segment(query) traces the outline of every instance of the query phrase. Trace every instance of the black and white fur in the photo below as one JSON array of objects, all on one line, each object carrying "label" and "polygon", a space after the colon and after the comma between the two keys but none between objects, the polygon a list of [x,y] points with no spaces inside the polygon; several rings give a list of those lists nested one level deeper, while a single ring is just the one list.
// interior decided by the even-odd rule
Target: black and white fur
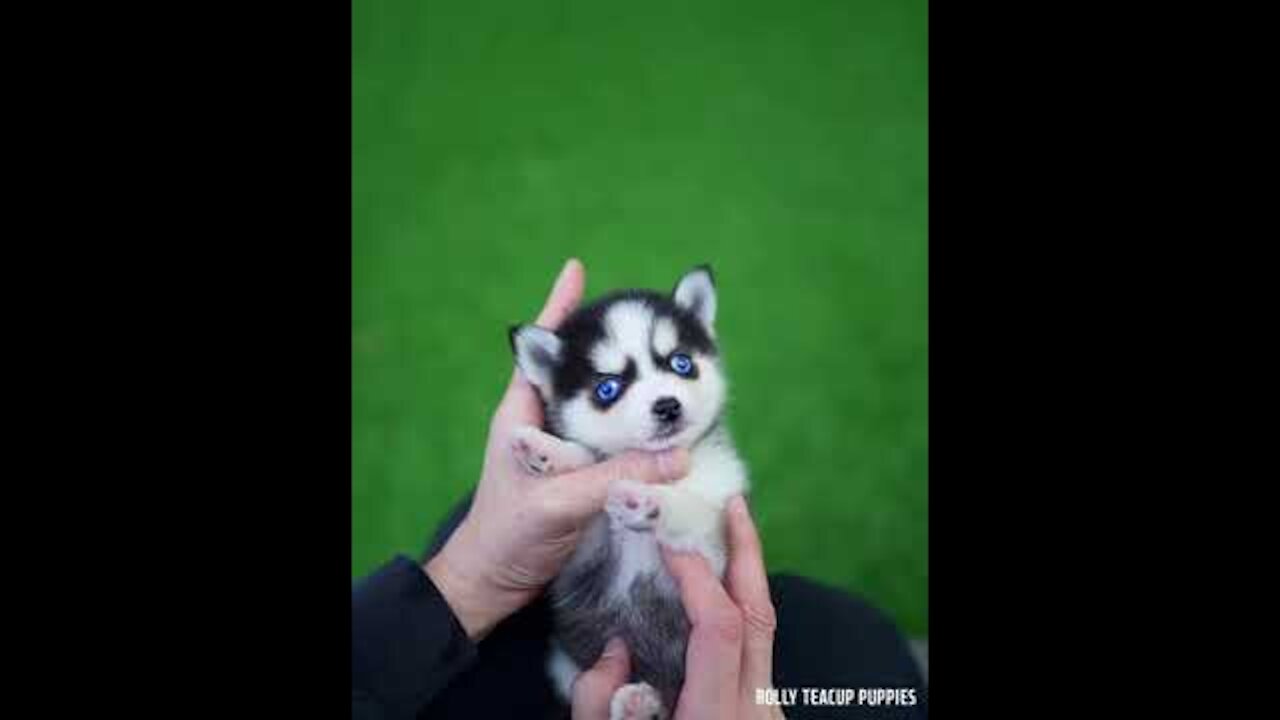
[{"label": "black and white fur", "polygon": [[[702,266],[684,275],[670,294],[636,290],[613,293],[577,310],[555,332],[528,324],[512,329],[511,340],[518,367],[544,400],[549,438],[528,427],[520,429],[512,449],[533,473],[558,473],[632,449],[655,451],[683,445],[691,451],[688,476],[668,486],[621,481],[612,488],[604,512],[589,525],[568,564],[549,588],[556,626],[549,668],[556,689],[567,702],[578,673],[595,664],[608,638],[622,636],[631,654],[632,678],[612,698],[611,719],[669,717],[681,687],[689,627],[678,592],[661,559],[659,544],[703,554],[722,579],[726,562],[723,511],[728,499],[747,490],[747,474],[722,420],[728,390],[715,337],[716,292],[710,268]],[[624,379],[624,392],[607,408],[596,399],[595,387],[605,376]],[[683,376],[673,371],[670,358],[677,352],[692,358],[694,371]],[[673,401],[678,404],[678,417],[672,418]]]}]

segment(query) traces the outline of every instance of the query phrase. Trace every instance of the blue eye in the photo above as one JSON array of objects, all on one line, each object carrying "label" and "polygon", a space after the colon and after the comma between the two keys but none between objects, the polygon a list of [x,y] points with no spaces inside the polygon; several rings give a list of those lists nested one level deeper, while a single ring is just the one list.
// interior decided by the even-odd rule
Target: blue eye
[{"label": "blue eye", "polygon": [[693,362],[690,357],[684,354],[677,353],[670,356],[669,365],[673,371],[682,376],[690,374],[693,368]]},{"label": "blue eye", "polygon": [[607,378],[598,383],[595,389],[595,394],[598,400],[604,403],[610,403],[618,397],[622,388],[621,382],[616,378]]}]

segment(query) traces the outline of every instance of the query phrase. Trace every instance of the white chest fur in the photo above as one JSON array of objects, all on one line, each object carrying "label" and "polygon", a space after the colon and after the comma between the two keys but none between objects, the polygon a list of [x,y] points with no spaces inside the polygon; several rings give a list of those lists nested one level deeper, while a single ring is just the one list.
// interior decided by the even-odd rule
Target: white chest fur
[{"label": "white chest fur", "polygon": [[[616,600],[625,600],[637,579],[649,576],[656,578],[660,587],[675,593],[675,587],[663,564],[659,543],[677,550],[695,552],[705,556],[717,576],[723,576],[727,558],[724,537],[724,509],[729,498],[747,491],[748,479],[745,467],[723,429],[718,429],[695,448],[690,457],[690,470],[686,477],[669,485],[643,485],[631,483],[622,488],[634,500],[635,495],[647,495],[650,502],[658,508],[658,515],[651,528],[637,530],[627,526],[619,512],[626,512],[624,503],[612,501],[605,515],[584,539],[584,544],[607,542],[613,544],[609,551],[616,562],[608,596]],[[580,549],[584,556],[600,551],[599,545]],[[642,501],[640,507],[649,506]]]}]

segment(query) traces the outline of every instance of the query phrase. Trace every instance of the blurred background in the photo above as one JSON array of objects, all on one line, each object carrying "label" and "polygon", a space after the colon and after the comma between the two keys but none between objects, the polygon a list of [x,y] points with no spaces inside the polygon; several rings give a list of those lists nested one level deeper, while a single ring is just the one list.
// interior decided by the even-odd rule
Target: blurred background
[{"label": "blurred background", "polygon": [[869,598],[914,637],[928,634],[927,7],[925,0],[665,1],[633,3],[357,0],[352,6],[352,361],[352,575],[362,575],[399,553],[420,554],[430,532],[478,478],[487,423],[513,367],[506,328],[533,319],[564,260],[575,255],[587,265],[588,297],[623,286],[667,290],[693,264],[711,262],[719,288],[718,330],[731,382],[730,426],[752,471],[755,511],[771,571],[801,573]]}]

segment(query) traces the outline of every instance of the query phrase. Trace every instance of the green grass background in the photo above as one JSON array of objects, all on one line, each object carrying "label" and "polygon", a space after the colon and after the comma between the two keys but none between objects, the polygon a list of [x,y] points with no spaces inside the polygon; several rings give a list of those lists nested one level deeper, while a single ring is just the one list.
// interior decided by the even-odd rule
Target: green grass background
[{"label": "green grass background", "polygon": [[386,0],[353,3],[352,270],[352,574],[363,575],[398,552],[419,553],[430,530],[477,479],[487,423],[512,366],[505,329],[512,323],[532,319],[565,258],[579,256],[588,268],[588,296],[630,285],[666,289],[692,264],[712,262],[720,290],[719,332],[732,383],[730,425],[752,470],[756,513],[771,570],[802,573],[864,595],[912,634],[926,634],[928,566],[927,287],[927,7],[924,0],[610,3]]}]

